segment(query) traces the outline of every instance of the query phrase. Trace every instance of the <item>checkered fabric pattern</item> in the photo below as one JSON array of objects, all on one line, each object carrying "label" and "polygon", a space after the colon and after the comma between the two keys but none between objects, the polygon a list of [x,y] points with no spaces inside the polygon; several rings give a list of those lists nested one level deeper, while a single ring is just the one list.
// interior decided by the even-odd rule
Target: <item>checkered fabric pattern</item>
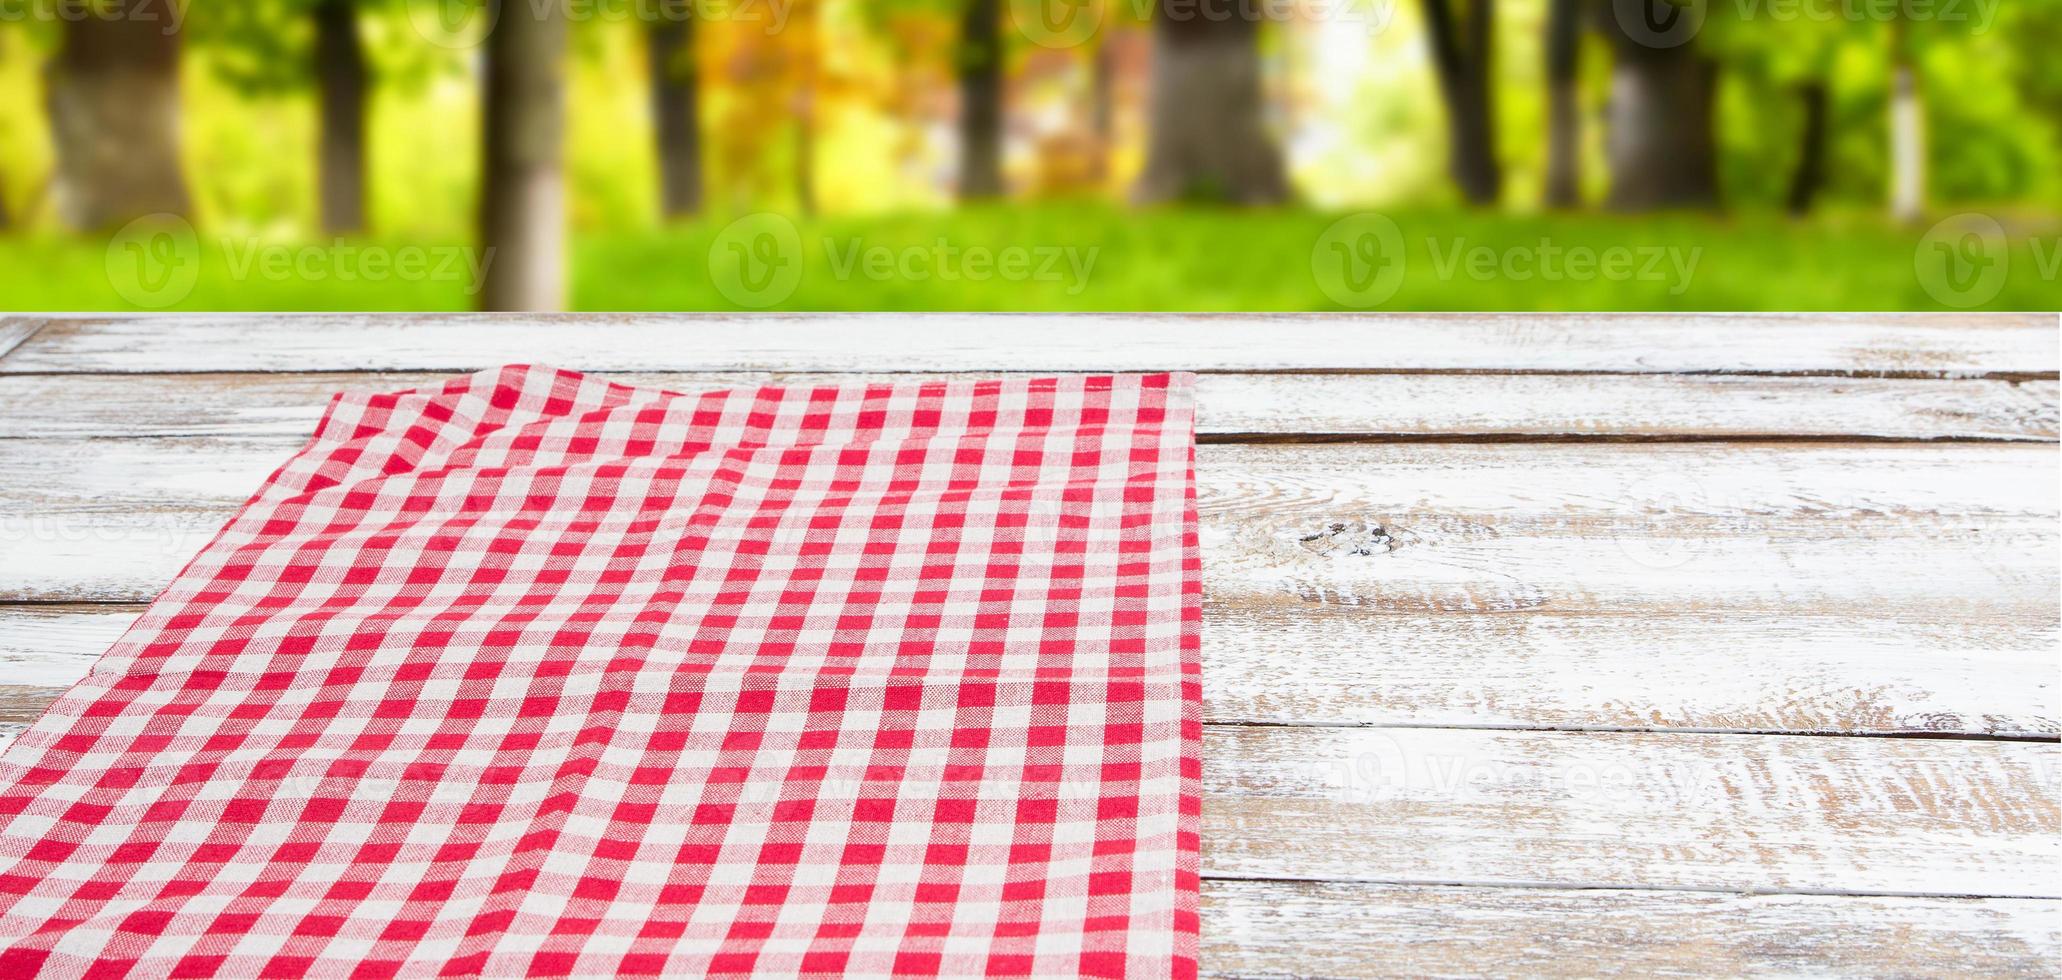
[{"label": "checkered fabric pattern", "polygon": [[339,395],[309,446],[283,466],[82,682],[0,755],[0,976],[824,974],[1192,975],[1196,970],[1200,751],[1199,584],[1190,378],[1158,375],[663,393],[540,368],[508,367],[409,392]]}]

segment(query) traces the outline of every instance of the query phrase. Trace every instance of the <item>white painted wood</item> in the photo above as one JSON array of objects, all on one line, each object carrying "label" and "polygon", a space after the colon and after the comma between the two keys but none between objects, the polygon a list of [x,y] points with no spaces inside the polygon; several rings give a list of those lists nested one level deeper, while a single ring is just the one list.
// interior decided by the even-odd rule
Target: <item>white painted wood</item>
[{"label": "white painted wood", "polygon": [[1547,609],[1496,615],[1381,615],[1352,610],[1316,615],[1279,608],[1256,610],[1216,603],[1206,608],[1204,648],[1206,718],[1271,723],[1852,734],[1931,733],[2054,737],[2062,728],[2055,657],[2062,638],[2053,621],[2020,623],[1780,612],[1732,613],[1722,608],[1559,614]]},{"label": "white painted wood", "polygon": [[0,359],[4,359],[8,354],[40,329],[46,321],[39,317],[24,317],[0,316]]},{"label": "white painted wood", "polygon": [[2062,860],[2062,746],[2030,743],[1716,735],[1501,732],[1438,729],[1368,730],[1205,726],[1203,874],[1210,878],[1336,880],[1414,885],[1433,884],[1675,888],[1706,891],[2054,898],[2062,893],[2055,869]]},{"label": "white painted wood", "polygon": [[126,631],[143,609],[142,605],[126,606],[0,606],[0,687],[44,690],[52,700],[58,692],[84,678],[96,660]]},{"label": "white painted wood", "polygon": [[[1732,447],[1315,446],[1311,447],[1206,447],[1199,462],[1206,586],[1218,600],[1311,612],[1340,606],[1386,613],[1650,613],[1687,609],[1745,614],[1825,614],[1933,621],[1948,609],[1963,620],[2054,622],[2058,531],[2054,447]],[[0,490],[0,538],[16,559],[0,569],[0,599],[135,601],[152,596],[285,456],[282,446],[230,441],[101,440],[61,453],[41,444],[0,446],[0,464],[13,480]]]},{"label": "white painted wood", "polygon": [[1208,726],[1205,733],[1204,876],[1216,879],[1335,879],[1374,883],[1602,887],[1634,885],[1699,891],[2055,898],[2062,886],[2053,872],[2062,856],[2056,789],[2062,746],[1935,740],[1839,739],[1697,735],[1623,735],[1435,730],[1368,731]]},{"label": "white painted wood", "polygon": [[1020,370],[1397,370],[1884,373],[1949,376],[1997,373],[2054,375],[2058,361],[2057,319],[2049,315],[1815,315],[1807,316],[1648,314],[1597,316],[1493,315],[1000,315],[986,314],[724,315],[701,314],[560,317],[188,315],[152,318],[56,320],[0,364],[0,372],[468,370],[517,361],[596,370],[967,371]]},{"label": "white painted wood", "polygon": [[1630,885],[1711,890],[2054,898],[2062,890],[2062,745],[1927,739],[1808,738],[1758,735],[1550,733],[1436,729],[1211,728],[1205,737],[1204,869],[1216,877],[1535,885]]},{"label": "white painted wood", "polygon": [[[1940,380],[1761,376],[1432,374],[1334,375],[1220,374],[1200,378],[1198,428],[1203,437],[1346,435],[1365,437],[1601,437],[1700,438],[1795,436],[1822,438],[2055,440],[2058,430],[2058,385],[2053,381]],[[449,374],[416,372],[366,374],[0,375],[0,437],[212,436],[307,436],[333,393],[340,390],[398,390],[435,383]],[[832,385],[886,380],[886,374],[703,373],[611,373],[622,383],[682,392],[762,385]]]},{"label": "white painted wood", "polygon": [[[1487,616],[1406,616],[1257,614],[1214,603],[1204,613],[1205,719],[1238,723],[1848,734],[1916,733],[2051,737],[2060,729],[2052,676],[2061,635],[2054,628],[1875,622],[1855,617],[1554,615],[1540,612]],[[34,711],[82,676],[141,610],[142,606],[0,606],[0,686],[19,686],[18,711]]]},{"label": "white painted wood", "polygon": [[1719,894],[1639,890],[1460,887],[1208,880],[1203,885],[1201,968],[1206,976],[1235,977],[1600,977],[1825,975],[1850,976],[2049,976],[2062,958],[2062,905],[2045,900]]},{"label": "white painted wood", "polygon": [[[2057,501],[2055,446],[1330,445],[1205,447],[1199,457],[1206,583],[1206,691],[1213,720],[1733,731],[2054,734],[2062,713],[2052,659],[2058,638]],[[0,441],[0,539],[14,559],[0,566],[0,599],[143,601],[153,596],[291,449],[287,439]],[[0,622],[0,649],[36,649],[51,642],[32,618]]]},{"label": "white painted wood", "polygon": [[[1599,445],[1424,445],[1210,446],[1198,453],[1199,500],[1213,597],[1251,595],[1303,607],[1370,607],[1386,612],[1506,612],[1536,607],[1568,612],[1682,605],[1802,612],[1852,602],[1887,616],[1906,604],[1973,603],[1962,616],[2055,612],[2058,453],[2055,446]],[[296,446],[280,439],[0,441],[0,539],[18,559],[0,572],[0,599],[147,599]]]},{"label": "white painted wood", "polygon": [[[1205,688],[1209,719],[1281,724],[1206,729],[1204,970],[1215,975],[2044,974],[2062,949],[2062,760],[2056,743],[1698,734],[1688,730],[2051,735],[2057,731],[2058,452],[2053,445],[1533,445],[1215,446],[1200,453],[1206,558]],[[290,318],[64,319],[34,334],[1,321],[0,377],[0,597],[146,600],[304,435],[325,392],[365,376],[35,377],[40,372],[460,370],[513,360],[649,372],[625,380],[686,388],[815,372],[1204,368],[1202,431],[1218,436],[2023,439],[2056,439],[2056,317],[1132,317]],[[140,606],[0,606],[0,741],[85,670]],[[1886,374],[1894,378],[1668,376],[1668,372]],[[1654,729],[1637,733],[1502,731],[1466,727]]]}]

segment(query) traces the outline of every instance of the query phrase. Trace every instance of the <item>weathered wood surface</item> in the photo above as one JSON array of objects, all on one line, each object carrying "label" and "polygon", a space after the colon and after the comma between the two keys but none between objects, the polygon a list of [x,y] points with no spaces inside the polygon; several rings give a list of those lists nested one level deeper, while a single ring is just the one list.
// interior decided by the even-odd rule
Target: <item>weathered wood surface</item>
[{"label": "weathered wood surface", "polygon": [[2062,949],[2062,910],[2048,901],[1843,896],[1743,895],[1633,890],[1570,890],[1211,880],[1203,885],[1203,968],[1206,975],[1226,977],[1598,977],[1824,975],[1871,977],[2053,975],[2055,950]]},{"label": "weathered wood surface", "polygon": [[[1696,605],[1732,611],[1905,613],[1931,620],[1946,606],[1965,619],[2054,615],[2060,488],[2048,479],[2062,461],[2055,445],[1847,446],[1800,444],[1626,446],[1392,445],[1207,446],[1198,453],[1198,480],[1211,596],[1224,603],[1249,594],[1302,607],[1365,607],[1387,612],[1639,611]],[[20,562],[0,570],[0,599],[148,600],[296,445],[281,439],[0,441],[0,530]]]},{"label": "weathered wood surface", "polygon": [[1482,315],[1225,315],[761,314],[757,315],[431,316],[370,315],[293,317],[226,315],[54,320],[0,363],[0,372],[74,372],[470,370],[511,362],[544,363],[571,369],[669,371],[947,371],[1140,369],[1338,371],[1812,372],[1952,377],[1994,375],[2054,377],[2060,352],[2054,315]]},{"label": "weathered wood surface", "polygon": [[2025,897],[2062,897],[2061,745],[2042,743],[1647,733],[1569,733],[1411,728],[1216,727],[1205,734],[1204,868],[1216,877],[1517,885],[1640,885],[1710,890]]},{"label": "weathered wood surface", "polygon": [[[1456,618],[1436,615],[1365,619],[1356,611],[1316,620],[1292,616],[1255,617],[1208,605],[1204,646],[1206,719],[1214,722],[1279,724],[1484,726],[1568,729],[1794,733],[1953,734],[2051,738],[2057,727],[2053,680],[2058,634],[2055,630],[1982,629],[1961,624],[1878,623],[1802,618],[1563,616],[1541,613]],[[82,677],[143,609],[142,604],[66,605],[0,605],[0,674],[19,687],[14,698],[0,703],[0,722],[29,722],[65,687]]]},{"label": "weathered wood surface", "polygon": [[[1689,445],[1658,446],[1298,445],[1205,447],[1199,455],[1212,718],[1237,721],[1831,732],[1957,732],[2024,736],[2056,733],[2062,714],[2052,660],[2057,640],[2061,489],[2024,474],[2058,465],[2055,446]],[[0,600],[147,602],[294,447],[289,439],[258,439],[22,440],[0,442],[0,536],[15,559],[0,566]],[[52,618],[0,617],[0,650],[37,650]]]},{"label": "weathered wood surface", "polygon": [[1210,878],[1538,887],[1627,885],[1712,891],[2062,898],[2062,811],[2056,804],[2062,745],[1941,740],[1781,738],[1754,736],[1506,732],[1446,729],[1349,730],[1332,728],[1207,726],[1204,747],[1204,874]]},{"label": "weathered wood surface", "polygon": [[10,352],[38,331],[46,322],[39,318],[0,316],[0,358],[4,358]]},{"label": "weathered wood surface", "polygon": [[2062,944],[2062,751],[2056,651],[2062,640],[2055,316],[1949,317],[958,317],[246,318],[0,320],[0,726],[22,724],[79,675],[306,432],[334,389],[400,387],[512,360],[605,371],[634,383],[681,389],[971,372],[1178,368],[1202,371],[1200,476],[1206,553],[1205,971],[1217,975],[2052,974]]},{"label": "weathered wood surface", "polygon": [[[1637,439],[1795,438],[2052,441],[2058,436],[2056,382],[1972,380],[1951,384],[1915,379],[1649,375],[1349,374],[1325,375],[1207,374],[1199,380],[1199,435],[1208,442],[1250,438]],[[338,389],[399,390],[444,380],[446,372],[367,373],[79,375],[0,376],[0,438],[147,436],[306,436]],[[622,383],[686,392],[755,385],[824,385],[883,380],[878,374],[611,372]]]}]

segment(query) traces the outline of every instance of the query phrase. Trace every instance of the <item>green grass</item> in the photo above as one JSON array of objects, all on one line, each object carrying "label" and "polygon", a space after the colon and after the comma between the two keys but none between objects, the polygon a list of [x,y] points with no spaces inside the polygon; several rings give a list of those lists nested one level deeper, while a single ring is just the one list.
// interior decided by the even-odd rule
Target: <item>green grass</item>
[{"label": "green grass", "polygon": [[[1301,210],[1130,210],[1102,205],[1051,204],[926,214],[827,218],[793,223],[790,237],[777,219],[757,219],[729,232],[730,220],[713,219],[652,232],[574,235],[571,303],[581,310],[737,310],[742,299],[786,310],[1325,310],[1357,308],[1324,291],[1321,275],[1338,284],[1344,256],[1382,239],[1364,240],[1365,221],[1325,238],[1341,215]],[[1711,217],[1518,216],[1478,213],[1391,211],[1405,257],[1395,291],[1371,308],[1389,310],[1888,310],[1952,308],[1926,290],[1915,267],[1923,232],[1861,218],[1794,222],[1777,216]],[[463,310],[475,305],[455,243],[363,242],[346,246],[272,243],[313,276],[254,257],[247,240],[225,242],[202,232],[194,284],[169,308],[199,310]],[[0,308],[16,310],[136,310],[109,278],[134,258],[95,239],[46,237],[0,239]],[[2003,286],[1984,309],[2062,309],[2062,286],[2054,279],[2054,230],[2014,229]],[[758,293],[723,292],[733,246],[783,262],[801,273]],[[367,280],[362,258],[427,248],[421,269]],[[1600,261],[1595,268],[1562,269],[1541,260],[1586,250]],[[964,265],[966,254],[984,249],[993,257],[986,276]],[[1601,264],[1613,248],[1625,263],[1610,275]],[[1009,249],[1022,249],[1023,266],[1001,266]],[[1390,248],[1362,254],[1395,266]]]}]

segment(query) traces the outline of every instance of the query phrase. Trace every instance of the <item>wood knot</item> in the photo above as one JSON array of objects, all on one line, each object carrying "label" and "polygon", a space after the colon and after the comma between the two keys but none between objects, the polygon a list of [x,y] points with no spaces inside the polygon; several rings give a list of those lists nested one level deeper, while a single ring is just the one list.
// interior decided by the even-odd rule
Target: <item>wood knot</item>
[{"label": "wood knot", "polygon": [[1314,554],[1328,557],[1338,555],[1368,557],[1387,554],[1396,550],[1400,543],[1383,524],[1357,521],[1331,522],[1322,530],[1299,538],[1299,545]]}]

